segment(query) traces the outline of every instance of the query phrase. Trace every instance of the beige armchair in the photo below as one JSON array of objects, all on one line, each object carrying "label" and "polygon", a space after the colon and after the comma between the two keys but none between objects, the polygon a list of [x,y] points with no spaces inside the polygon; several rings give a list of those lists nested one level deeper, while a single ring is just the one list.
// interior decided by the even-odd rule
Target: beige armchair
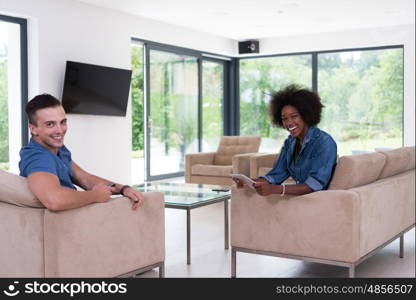
[{"label": "beige armchair", "polygon": [[279,154],[277,153],[266,154],[264,153],[259,153],[250,157],[250,177],[254,179],[264,175],[271,170],[278,158]]},{"label": "beige armchair", "polygon": [[227,186],[231,185],[232,181],[230,177],[231,173],[241,173],[250,176],[250,162],[249,158],[255,153],[257,153],[261,142],[261,138],[256,136],[223,136],[220,141],[218,148],[216,152],[211,152],[187,154],[185,158],[185,182],[190,183],[211,184]]},{"label": "beige armchair", "polygon": [[[269,154],[261,153],[260,153],[252,155],[249,159],[250,169],[250,177],[254,179],[264,175],[270,171],[272,169],[276,162],[279,156],[279,153],[267,153]],[[296,184],[296,182],[291,176],[284,181],[285,184]]]},{"label": "beige armchair", "polygon": [[56,212],[48,210],[33,195],[29,190],[26,178],[0,170],[0,217],[1,223],[0,238],[2,246],[0,248],[0,277],[100,277],[133,276],[138,273],[155,268],[159,268],[159,276],[164,277],[165,242],[164,207],[163,194],[156,192],[144,193],[145,199],[142,207],[135,211],[131,210],[131,202],[128,198],[122,197],[113,198],[106,202],[88,205],[80,208]]}]

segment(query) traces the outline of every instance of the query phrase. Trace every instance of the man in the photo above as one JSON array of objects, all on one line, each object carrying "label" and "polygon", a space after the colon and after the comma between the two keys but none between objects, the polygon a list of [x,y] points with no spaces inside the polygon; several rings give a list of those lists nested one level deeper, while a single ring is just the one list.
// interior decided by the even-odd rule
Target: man
[{"label": "man", "polygon": [[[28,178],[29,188],[33,193],[48,209],[56,211],[80,207],[91,203],[108,201],[111,194],[120,194],[133,200],[133,209],[139,208],[144,199],[141,193],[127,185],[115,184],[110,181],[91,174],[85,171],[72,160],[70,151],[64,145],[64,139],[67,129],[67,119],[60,101],[49,94],[43,94],[35,97],[26,104],[26,111],[29,122],[29,128],[32,137],[28,145],[22,148],[20,152],[21,159],[19,163],[20,175]],[[87,191],[77,191],[74,184],[81,187]]]}]

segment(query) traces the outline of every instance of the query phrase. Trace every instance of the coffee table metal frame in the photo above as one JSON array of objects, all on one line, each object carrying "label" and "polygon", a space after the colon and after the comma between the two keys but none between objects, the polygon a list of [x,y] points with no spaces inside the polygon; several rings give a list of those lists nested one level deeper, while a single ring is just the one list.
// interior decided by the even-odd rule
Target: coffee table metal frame
[{"label": "coffee table metal frame", "polygon": [[196,208],[205,206],[220,202],[224,202],[224,245],[225,249],[229,249],[229,225],[228,200],[230,199],[230,195],[225,195],[214,199],[196,203],[194,204],[181,204],[165,203],[165,207],[167,208],[182,209],[186,210],[187,218],[187,264],[191,264],[191,213],[190,215],[191,210]]}]

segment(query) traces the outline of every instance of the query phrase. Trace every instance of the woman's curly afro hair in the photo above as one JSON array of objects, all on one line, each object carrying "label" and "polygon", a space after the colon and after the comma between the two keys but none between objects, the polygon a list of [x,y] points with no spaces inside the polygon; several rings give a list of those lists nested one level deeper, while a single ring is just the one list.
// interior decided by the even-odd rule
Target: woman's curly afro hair
[{"label": "woman's curly afro hair", "polygon": [[284,106],[290,105],[296,108],[304,122],[309,126],[317,125],[320,121],[322,108],[324,107],[321,103],[319,95],[312,91],[295,84],[292,84],[279,91],[272,93],[272,98],[269,105],[269,113],[273,124],[284,128],[281,116],[281,112]]}]

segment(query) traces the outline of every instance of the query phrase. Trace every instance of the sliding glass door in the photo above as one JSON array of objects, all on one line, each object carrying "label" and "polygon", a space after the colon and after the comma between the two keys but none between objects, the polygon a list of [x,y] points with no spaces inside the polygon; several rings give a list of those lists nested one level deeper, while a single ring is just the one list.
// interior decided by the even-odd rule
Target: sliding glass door
[{"label": "sliding glass door", "polygon": [[186,154],[200,152],[215,151],[221,136],[224,134],[224,108],[227,90],[228,66],[227,60],[207,55],[193,50],[156,44],[150,42],[133,40],[132,47],[132,68],[133,74],[131,90],[132,94],[132,181],[136,183],[173,177],[183,176]]},{"label": "sliding glass door", "polygon": [[206,152],[216,151],[220,138],[223,134],[224,113],[223,109],[224,97],[224,85],[225,79],[224,62],[212,61],[203,60],[202,65],[202,105],[201,109],[202,125],[202,140],[201,151]]},{"label": "sliding glass door", "polygon": [[150,49],[149,54],[149,80],[150,92],[148,104],[148,139],[149,145],[148,158],[150,177],[154,177],[162,175],[171,176],[184,171],[184,155],[188,152],[198,152],[198,59],[194,57],[162,51]]}]

